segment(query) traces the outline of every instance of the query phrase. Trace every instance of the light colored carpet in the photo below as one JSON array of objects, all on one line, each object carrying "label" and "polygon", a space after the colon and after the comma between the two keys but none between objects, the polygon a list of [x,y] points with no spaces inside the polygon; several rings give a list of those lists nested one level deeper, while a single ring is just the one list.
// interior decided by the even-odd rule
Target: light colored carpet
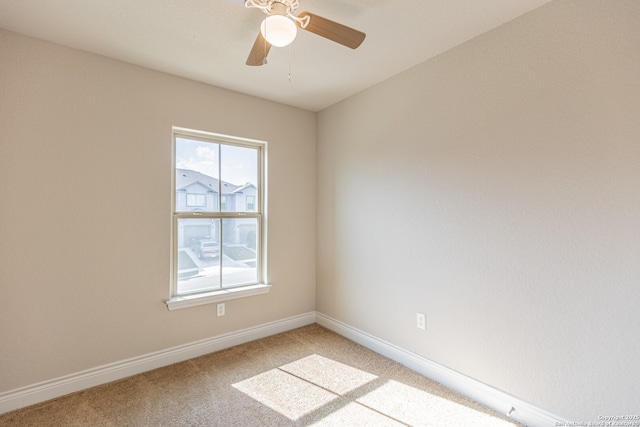
[{"label": "light colored carpet", "polygon": [[283,426],[512,426],[519,424],[396,363],[315,324],[96,387],[6,414],[0,415],[0,426]]}]

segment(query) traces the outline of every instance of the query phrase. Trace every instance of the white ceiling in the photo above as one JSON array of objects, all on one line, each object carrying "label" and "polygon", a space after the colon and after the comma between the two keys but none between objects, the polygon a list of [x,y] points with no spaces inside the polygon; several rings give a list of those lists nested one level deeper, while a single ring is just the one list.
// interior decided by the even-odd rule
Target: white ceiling
[{"label": "white ceiling", "polygon": [[[0,0],[0,27],[8,30],[243,93],[313,111],[318,111],[540,6],[550,0],[301,0],[299,11],[308,11],[365,32],[367,36],[360,48],[352,50],[306,31],[299,31],[298,36],[291,46],[289,62],[289,48],[271,48],[268,66],[247,67],[245,61],[256,37],[260,23],[265,15],[257,9],[245,9],[241,0]],[[292,77],[289,82],[289,66]]]}]

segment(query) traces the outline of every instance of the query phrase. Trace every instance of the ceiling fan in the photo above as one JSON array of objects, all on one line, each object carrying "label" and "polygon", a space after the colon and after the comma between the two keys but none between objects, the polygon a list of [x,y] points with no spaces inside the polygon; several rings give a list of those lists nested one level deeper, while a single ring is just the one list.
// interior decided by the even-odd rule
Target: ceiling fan
[{"label": "ceiling fan", "polygon": [[244,4],[247,8],[258,8],[267,15],[261,26],[256,39],[245,64],[252,66],[260,66],[267,63],[267,56],[271,46],[281,47],[289,45],[295,38],[298,27],[328,39],[352,49],[359,47],[366,35],[362,32],[330,20],[308,12],[302,12],[296,15],[299,4],[298,0],[246,0]]}]

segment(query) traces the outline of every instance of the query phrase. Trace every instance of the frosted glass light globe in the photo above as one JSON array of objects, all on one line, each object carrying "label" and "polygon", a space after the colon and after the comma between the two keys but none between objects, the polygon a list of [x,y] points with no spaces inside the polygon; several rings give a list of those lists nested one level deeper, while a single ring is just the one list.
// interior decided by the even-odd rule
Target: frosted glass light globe
[{"label": "frosted glass light globe", "polygon": [[289,45],[295,38],[297,33],[297,28],[294,22],[285,16],[281,15],[270,15],[261,23],[260,30],[262,35],[272,46],[281,47]]}]

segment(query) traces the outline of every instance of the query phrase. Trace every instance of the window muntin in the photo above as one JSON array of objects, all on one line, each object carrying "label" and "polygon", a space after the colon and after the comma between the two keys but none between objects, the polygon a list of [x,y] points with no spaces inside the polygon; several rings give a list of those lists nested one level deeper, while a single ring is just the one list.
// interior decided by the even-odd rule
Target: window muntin
[{"label": "window muntin", "polygon": [[[230,288],[237,288],[264,283],[263,248],[263,197],[264,143],[200,132],[174,129],[173,147],[174,151],[173,192],[172,297],[207,295]],[[254,199],[252,209],[248,209],[245,201],[247,197]]]}]

